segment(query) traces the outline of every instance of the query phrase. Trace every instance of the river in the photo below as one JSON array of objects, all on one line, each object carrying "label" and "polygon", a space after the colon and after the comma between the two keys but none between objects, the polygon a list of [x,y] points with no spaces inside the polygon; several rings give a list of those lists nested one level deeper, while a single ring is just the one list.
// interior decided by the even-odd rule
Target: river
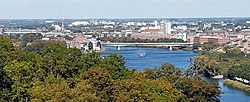
[{"label": "river", "polygon": [[[167,62],[174,64],[176,67],[181,68],[184,70],[187,69],[190,64],[189,60],[191,59],[189,58],[193,58],[198,55],[197,54],[191,51],[184,51],[180,50],[176,51],[169,51],[165,49],[155,48],[150,48],[130,47],[121,47],[121,51],[116,51],[116,47],[107,47],[106,45],[107,52],[104,52],[100,54],[104,56],[111,52],[115,52],[119,54],[124,56],[126,61],[126,66],[131,69],[144,70],[142,69],[149,68],[156,68]],[[214,82],[218,83],[223,93],[220,98],[221,102],[249,102],[250,100],[250,95],[247,94],[241,91],[235,89],[224,84],[222,78],[221,80],[209,79],[205,79],[209,82]],[[142,57],[139,55],[143,54],[144,56]]]}]

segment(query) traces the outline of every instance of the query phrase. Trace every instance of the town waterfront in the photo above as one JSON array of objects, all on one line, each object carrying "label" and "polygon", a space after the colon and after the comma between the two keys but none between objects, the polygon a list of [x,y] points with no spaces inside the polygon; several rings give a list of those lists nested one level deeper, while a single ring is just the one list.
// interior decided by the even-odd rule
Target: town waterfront
[{"label": "town waterfront", "polygon": [[[190,64],[190,58],[193,58],[198,54],[191,51],[184,51],[180,50],[174,51],[168,51],[167,49],[155,48],[150,48],[130,47],[121,47],[121,51],[116,51],[116,47],[110,47],[104,46],[108,50],[105,52],[100,53],[104,56],[111,52],[115,52],[119,54],[124,56],[126,61],[126,66],[131,69],[144,70],[142,69],[149,68],[156,68],[160,66],[164,63],[167,62],[171,63],[178,67],[183,69],[183,70],[187,69]],[[207,82],[214,82],[218,83],[223,93],[220,98],[221,102],[246,102],[250,100],[250,95],[239,90],[237,90],[224,84],[223,83],[223,79],[218,80],[216,79],[206,79]],[[143,54],[143,56],[139,55]]]}]

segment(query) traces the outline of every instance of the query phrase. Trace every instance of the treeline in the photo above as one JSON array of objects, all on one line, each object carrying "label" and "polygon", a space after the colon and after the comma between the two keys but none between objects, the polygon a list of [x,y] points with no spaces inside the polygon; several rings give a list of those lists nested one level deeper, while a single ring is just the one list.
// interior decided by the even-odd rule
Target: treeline
[{"label": "treeline", "polygon": [[[250,64],[248,63],[249,64],[245,64],[232,68],[230,68],[227,73],[227,78],[235,80],[236,76],[238,78],[246,79],[246,80],[250,81]],[[245,82],[242,80],[243,83],[247,84],[250,84],[249,82],[247,83],[245,80]],[[238,81],[240,81],[239,79]]]},{"label": "treeline", "polygon": [[130,70],[125,67],[124,57],[116,54],[112,53],[105,57],[100,56],[99,54],[94,52],[86,54],[82,54],[79,49],[67,49],[66,46],[60,43],[54,42],[45,43],[37,42],[28,46],[30,48],[19,49],[21,48],[14,47],[10,40],[3,36],[0,36],[0,102],[43,102],[50,101],[54,102],[58,101],[62,101],[66,102],[71,101],[90,101],[94,102],[99,101],[109,102],[114,101],[164,101],[175,102],[198,101],[204,102],[207,101],[219,101],[218,98],[221,93],[217,84],[213,83],[209,84],[202,80],[192,77],[188,77],[182,74],[181,70],[170,64],[163,64],[160,68],[154,69],[145,69],[144,71]]},{"label": "treeline", "polygon": [[213,42],[207,42],[202,44],[198,43],[194,43],[193,48],[193,49],[197,49],[202,48],[202,51],[211,51],[215,49],[220,47],[221,45],[217,43]]},{"label": "treeline", "polygon": [[216,47],[210,48],[215,43],[208,43],[201,47],[203,47],[203,51],[200,52],[193,62],[193,66],[191,67],[192,71],[196,71],[198,73],[206,76],[211,77],[218,75],[224,75],[225,78],[235,79],[235,77],[237,77],[247,79],[249,80],[250,78],[250,74],[249,76],[250,71],[249,66],[250,68],[249,62],[250,64],[250,54],[247,54],[241,51],[240,49],[231,47],[221,47],[223,50],[223,52],[213,51],[212,52],[213,48],[217,48]]},{"label": "treeline", "polygon": [[137,39],[130,37],[105,37],[101,38],[101,40],[106,42],[110,41],[110,42],[125,43],[170,43],[174,42],[176,43],[180,43],[185,42],[181,39],[177,39],[173,38],[169,39],[165,38],[161,38],[156,40],[152,39],[153,40],[149,39],[141,39],[137,38]]}]

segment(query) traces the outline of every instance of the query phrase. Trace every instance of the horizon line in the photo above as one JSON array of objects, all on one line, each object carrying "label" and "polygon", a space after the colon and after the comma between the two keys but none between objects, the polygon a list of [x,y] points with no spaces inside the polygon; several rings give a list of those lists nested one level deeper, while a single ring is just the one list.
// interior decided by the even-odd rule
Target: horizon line
[{"label": "horizon line", "polygon": [[[85,19],[87,18],[64,18],[64,20],[73,20],[75,19],[80,20],[84,20],[99,19],[200,19],[215,18],[250,18],[250,16],[224,16],[218,17],[220,16],[216,16],[212,17],[99,17],[101,18],[96,17],[90,18],[92,17]],[[63,18],[61,18],[0,18],[0,20],[31,20],[29,19],[34,20],[45,20],[49,19],[47,20],[52,19],[50,20],[54,19],[56,20],[61,19]]]}]

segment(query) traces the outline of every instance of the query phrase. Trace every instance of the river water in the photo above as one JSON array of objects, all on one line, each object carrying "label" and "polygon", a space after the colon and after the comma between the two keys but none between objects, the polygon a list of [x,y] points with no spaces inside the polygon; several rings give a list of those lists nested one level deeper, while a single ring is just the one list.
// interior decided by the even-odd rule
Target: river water
[{"label": "river water", "polygon": [[[119,54],[124,56],[126,61],[126,66],[131,69],[144,70],[142,69],[149,68],[156,68],[167,62],[174,64],[176,67],[181,68],[184,70],[190,65],[190,61],[189,63],[190,58],[194,58],[197,54],[191,51],[184,51],[180,50],[176,51],[169,51],[165,49],[155,48],[150,48],[130,47],[121,47],[121,51],[116,51],[116,47],[109,47],[105,46],[108,52],[104,52],[100,54],[104,56],[111,52],[115,52]],[[223,80],[205,79],[209,82],[217,82],[219,85],[223,93],[220,98],[221,102],[250,102],[250,95],[247,94],[243,92],[232,88],[224,84],[223,85]],[[142,58],[141,55],[145,55]]]}]

